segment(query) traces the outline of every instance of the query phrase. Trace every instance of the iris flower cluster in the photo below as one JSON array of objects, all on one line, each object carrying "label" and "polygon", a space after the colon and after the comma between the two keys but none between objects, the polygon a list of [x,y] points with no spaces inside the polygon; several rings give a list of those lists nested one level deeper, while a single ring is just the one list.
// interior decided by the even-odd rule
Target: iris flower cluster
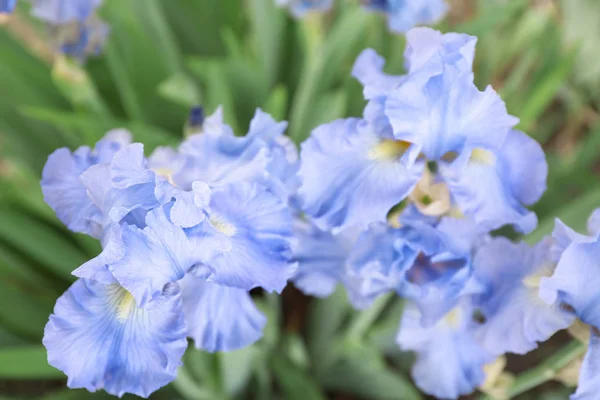
[{"label": "iris flower cluster", "polygon": [[466,34],[442,33],[424,27],[408,31],[404,76],[384,73],[384,59],[368,48],[357,58],[352,74],[363,85],[366,104],[362,118],[344,118],[317,127],[301,147],[300,157],[294,144],[284,135],[286,126],[258,109],[245,136],[237,137],[223,121],[221,109],[205,120],[200,109],[192,113],[192,133],[177,149],[157,148],[148,158],[126,130],[110,131],[93,149],[83,146],[73,152],[64,148],[52,153],[43,171],[42,187],[45,199],[68,229],[100,239],[103,252],[72,272],[80,279],[59,299],[43,335],[50,364],[65,372],[71,388],[103,389],[112,394],[133,393],[144,397],[173,380],[190,337],[198,348],[211,352],[235,350],[258,341],[266,321],[248,293],[253,287],[281,293],[289,280],[307,294],[325,298],[341,283],[356,309],[365,309],[384,294],[394,293],[406,300],[397,338],[399,348],[417,353],[411,376],[423,392],[448,400],[471,392],[484,383],[484,367],[505,353],[525,354],[578,319],[591,327],[590,349],[583,365],[579,387],[573,399],[594,399],[600,385],[597,355],[600,351],[600,313],[595,275],[600,275],[600,210],[590,217],[589,236],[578,234],[558,220],[554,233],[532,247],[491,233],[507,225],[526,235],[538,225],[536,215],[528,209],[546,190],[547,163],[539,143],[513,127],[519,120],[508,114],[504,102],[490,86],[481,91],[474,83],[472,67],[477,39]]},{"label": "iris flower cluster", "polygon": [[[32,0],[31,12],[33,16],[44,22],[48,25],[49,35],[51,44],[60,52],[84,61],[89,55],[96,55],[100,52],[109,32],[109,26],[95,15],[95,10],[102,4],[103,0]],[[0,0],[0,13],[11,13],[16,6],[17,0]]]},{"label": "iris flower cluster", "polygon": [[[594,327],[599,327],[600,308],[596,307],[594,268],[600,268],[598,236],[600,214],[595,214],[590,227],[594,239],[576,234],[558,221],[554,234],[532,247],[490,234],[506,224],[525,234],[537,227],[536,215],[526,208],[537,201],[546,189],[547,166],[543,150],[533,139],[513,127],[519,121],[508,114],[504,102],[490,86],[481,91],[474,85],[472,68],[476,38],[463,34],[442,34],[426,27],[409,30],[405,55],[406,74],[397,76],[383,73],[384,61],[374,50],[365,50],[354,64],[353,75],[362,83],[367,104],[362,118],[341,119],[318,127],[302,145],[299,196],[304,215],[294,224],[298,242],[294,258],[300,265],[293,282],[306,293],[324,298],[342,282],[354,307],[368,308],[377,297],[393,292],[407,300],[396,340],[400,348],[417,353],[411,376],[422,391],[442,399],[455,399],[476,389],[485,379],[484,367],[505,353],[526,354],[561,329],[569,327],[578,318]],[[576,399],[594,398],[582,395],[597,390],[597,363],[594,357],[597,335],[592,340]]]},{"label": "iris flower cluster", "polygon": [[254,303],[248,291],[257,287],[280,293],[297,267],[292,261],[292,214],[289,204],[295,188],[298,157],[295,146],[282,135],[287,125],[258,110],[245,137],[236,137],[222,119],[223,113],[219,110],[202,124],[202,132],[190,136],[176,149],[159,147],[146,159],[142,143],[131,143],[130,133],[121,130],[111,131],[92,149],[84,146],[71,153],[67,148],[58,149],[48,158],[41,183],[45,199],[68,229],[100,239],[103,249],[99,255],[76,269],[73,274],[79,278],[58,301],[46,327],[43,342],[47,349],[49,363],[66,373],[71,388],[102,389],[118,397],[127,392],[144,397],[173,380],[190,336],[197,348],[212,352],[234,350],[248,345],[261,338],[266,319]]},{"label": "iris flower cluster", "polygon": [[[442,19],[446,12],[448,7],[444,0],[359,0],[366,11],[383,14],[387,19],[389,28],[392,32],[405,33],[411,28],[417,25],[432,24]],[[277,4],[288,8],[294,17],[300,18],[304,16],[309,12],[325,11],[331,8],[333,4],[333,0],[277,0]]]}]

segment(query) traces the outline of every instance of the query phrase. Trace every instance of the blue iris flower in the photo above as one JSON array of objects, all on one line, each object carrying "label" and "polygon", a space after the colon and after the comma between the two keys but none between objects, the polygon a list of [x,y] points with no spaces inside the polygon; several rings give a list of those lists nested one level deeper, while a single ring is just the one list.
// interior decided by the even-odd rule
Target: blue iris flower
[{"label": "blue iris flower", "polygon": [[367,10],[384,13],[388,19],[388,25],[391,31],[402,33],[406,32],[416,25],[433,24],[441,20],[447,11],[448,7],[444,0],[361,0]]},{"label": "blue iris flower", "polygon": [[181,298],[177,284],[166,285],[159,297],[144,309],[138,308],[130,294],[116,283],[105,284],[90,280],[79,279],[58,300],[45,330],[43,342],[48,351],[48,363],[63,371],[68,377],[68,387],[73,388],[84,388],[92,392],[101,389],[120,397],[125,393],[132,393],[146,398],[154,391],[174,380],[184,352],[187,346],[186,331]]},{"label": "blue iris flower", "polygon": [[556,264],[552,256],[552,240],[547,238],[531,249],[526,243],[515,244],[505,238],[493,238],[478,249],[474,258],[475,275],[487,287],[484,293],[476,297],[475,303],[484,320],[475,331],[475,335],[483,347],[493,354],[500,355],[508,352],[524,354],[536,348],[538,343],[548,339],[559,330],[567,328],[574,322],[574,316],[556,304],[548,305],[538,297],[540,277],[551,275]]},{"label": "blue iris flower", "polygon": [[423,317],[423,324],[429,326],[433,324],[454,306],[461,296],[479,291],[480,287],[473,281],[471,259],[471,244],[464,241],[465,236],[456,235],[456,222],[448,220],[441,222],[437,227],[417,222],[397,228],[382,224],[374,224],[360,236],[347,262],[349,273],[355,280],[349,288],[353,293],[353,299],[363,299],[362,304],[368,306],[373,299],[386,292],[395,291],[401,296],[414,300]]},{"label": "blue iris flower", "polygon": [[5,13],[12,13],[14,10],[16,6],[17,0],[0,0],[0,14]]},{"label": "blue iris flower", "polygon": [[[476,38],[460,34],[443,34],[428,28],[415,28],[408,33],[405,57],[408,74],[403,76],[389,75],[383,72],[384,60],[372,50],[367,50],[359,56],[352,73],[364,86],[364,93],[368,103],[364,111],[364,119],[339,120],[316,128],[302,147],[299,194],[303,208],[319,228],[338,230],[353,226],[365,227],[372,222],[383,221],[391,208],[406,199],[423,205],[419,210],[429,216],[463,215],[471,219],[484,230],[493,230],[509,223],[527,234],[537,226],[537,217],[525,207],[538,201],[546,187],[547,166],[542,147],[523,133],[511,129],[518,120],[509,115],[503,102],[490,86],[481,93],[473,83],[472,65]],[[431,202],[440,202],[437,207],[424,207]]]},{"label": "blue iris flower", "polygon": [[277,0],[277,5],[288,8],[294,17],[299,18],[305,16],[308,12],[315,11],[325,11],[331,8],[334,0]]},{"label": "blue iris flower", "polygon": [[426,393],[441,399],[456,399],[460,396],[471,393],[476,387],[482,384],[485,378],[483,367],[494,360],[494,356],[480,346],[471,334],[473,308],[468,301],[462,301],[433,326],[423,326],[421,313],[414,305],[408,304],[405,308],[397,337],[397,342],[401,349],[414,351],[416,355],[416,360],[410,373],[418,387]]},{"label": "blue iris flower", "polygon": [[[248,291],[255,287],[281,291],[297,266],[291,261],[293,240],[290,201],[297,155],[283,135],[286,124],[273,121],[268,115],[258,111],[246,138],[236,138],[217,112],[203,123],[204,140],[194,136],[177,151],[165,148],[157,150],[151,159],[146,159],[141,143],[130,144],[130,135],[122,131],[111,132],[92,149],[83,147],[72,153],[66,149],[58,150],[50,156],[43,173],[42,186],[46,200],[70,229],[92,235],[101,241],[103,252],[73,272],[80,279],[59,301],[46,331],[44,342],[48,349],[50,362],[69,376],[69,386],[93,390],[104,388],[110,393],[118,395],[129,392],[144,396],[173,380],[188,336],[194,339],[196,346],[207,351],[229,351],[249,345],[261,337],[266,318],[254,306]],[[82,361],[76,358],[85,345],[88,356]],[[257,159],[263,170],[258,174]],[[138,352],[145,356],[135,358]]]}]

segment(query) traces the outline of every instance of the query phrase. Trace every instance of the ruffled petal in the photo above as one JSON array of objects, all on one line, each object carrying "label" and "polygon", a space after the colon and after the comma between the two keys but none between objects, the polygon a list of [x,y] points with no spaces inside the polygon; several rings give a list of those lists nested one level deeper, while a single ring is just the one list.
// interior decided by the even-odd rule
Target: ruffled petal
[{"label": "ruffled petal", "polygon": [[209,352],[237,350],[250,345],[261,338],[266,324],[266,318],[256,307],[249,293],[242,289],[229,287],[207,282],[192,275],[187,275],[181,282],[185,318],[188,328],[188,336],[194,339],[196,347]]},{"label": "ruffled petal", "polygon": [[151,393],[175,379],[177,369],[181,364],[181,358],[187,346],[185,326],[179,289],[176,285],[165,288],[165,292],[145,309],[138,309],[130,294],[118,285],[107,285],[87,280],[78,280],[58,301],[45,329],[43,342],[48,351],[48,363],[66,373],[68,377],[68,387],[73,388],[84,388],[92,392],[101,389],[119,397],[126,393],[131,393],[147,398]]},{"label": "ruffled petal", "polygon": [[186,161],[181,169],[173,174],[172,179],[176,186],[184,190],[190,190],[193,182],[198,181],[203,181],[210,185],[221,185],[234,182],[242,182],[260,180],[265,180],[267,176],[267,168],[270,160],[268,148],[258,141],[248,144],[245,138],[226,135],[209,134],[209,131],[204,133],[190,136],[180,147],[180,152]]},{"label": "ruffled petal", "polygon": [[299,173],[302,184],[298,192],[303,202],[303,210],[313,218],[315,224],[323,230],[332,229],[338,230],[353,226],[367,227],[371,222],[384,221],[389,210],[404,199],[416,184],[423,168],[423,164],[415,164],[411,170],[405,168],[401,159],[406,148],[403,143],[380,138],[369,125],[356,119],[345,119],[323,125],[314,130],[310,138],[302,144],[302,159]]},{"label": "ruffled petal", "polygon": [[536,348],[538,343],[546,340],[559,330],[567,328],[574,322],[574,315],[563,310],[556,304],[548,305],[538,297],[538,287],[526,283],[538,274],[543,275],[548,267],[548,242],[543,242],[533,249],[523,243],[515,244],[504,238],[495,238],[484,245],[477,251],[474,262],[476,276],[487,286],[485,293],[477,297],[476,304],[485,319],[475,330],[475,335],[483,347],[493,354],[500,355],[508,352],[520,354],[524,354]]},{"label": "ruffled petal", "polygon": [[[537,201],[546,188],[547,164],[543,152],[537,143],[520,132],[512,131],[503,147],[495,152],[479,149],[473,151],[466,165],[455,165],[463,163],[442,164],[440,170],[455,200],[464,214],[471,217],[482,227],[488,230],[492,230],[507,224],[512,224],[525,233],[531,232],[537,225],[537,218],[534,213],[526,209],[524,205]],[[515,162],[516,158],[527,159],[527,165],[523,161]]]},{"label": "ruffled petal", "polygon": [[[125,254],[118,261],[106,260],[103,253],[96,259],[89,262],[80,269],[76,270],[74,274],[81,277],[89,277],[107,268],[118,282],[131,293],[139,306],[143,307],[160,294],[167,283],[179,281],[193,265],[208,263],[215,255],[227,250],[230,245],[229,240],[218,232],[212,230],[205,235],[196,235],[192,238],[187,236],[185,230],[169,221],[168,207],[160,207],[153,210],[146,215],[146,227],[142,229],[132,225],[122,226],[122,240],[125,247]],[[108,264],[103,261],[114,261]]]},{"label": "ruffled petal", "polygon": [[297,219],[294,223],[295,245],[293,251],[293,261],[298,263],[298,268],[292,280],[299,289],[306,294],[318,297],[327,297],[334,291],[338,283],[344,281],[346,261],[354,245],[359,234],[358,230],[352,229],[348,231],[344,231],[336,235],[320,230],[308,222]]},{"label": "ruffled petal", "polygon": [[214,258],[208,265],[213,273],[207,279],[216,283],[248,290],[259,286],[268,291],[281,291],[294,273],[296,266],[290,262],[292,239],[292,220],[290,211],[286,203],[258,184],[240,183],[225,186],[214,190],[211,199],[209,220],[213,227],[231,240],[231,250]]},{"label": "ruffled petal", "polygon": [[67,148],[58,149],[50,155],[42,173],[41,184],[45,202],[56,212],[58,218],[72,231],[84,233],[97,238],[101,235],[102,229],[93,221],[99,218],[100,211],[88,196],[85,188],[79,180],[80,175],[93,165],[91,150],[86,147],[82,147],[72,154]]},{"label": "ruffled petal", "polygon": [[418,387],[426,393],[441,399],[456,399],[460,396],[470,393],[484,381],[485,377],[483,366],[492,361],[494,357],[481,348],[471,336],[468,330],[468,323],[471,313],[469,307],[460,306],[455,309],[433,327],[424,327],[421,323],[422,318],[416,307],[409,305],[405,308],[397,338],[397,342],[401,349],[416,351],[416,361],[412,369],[412,376]]},{"label": "ruffled petal", "polygon": [[540,282],[540,297],[549,304],[556,304],[561,307],[574,310],[578,318],[590,325],[600,328],[600,293],[598,289],[600,282],[600,241],[596,240],[582,243],[573,242],[566,248],[559,261],[554,274],[550,277],[543,277]]}]

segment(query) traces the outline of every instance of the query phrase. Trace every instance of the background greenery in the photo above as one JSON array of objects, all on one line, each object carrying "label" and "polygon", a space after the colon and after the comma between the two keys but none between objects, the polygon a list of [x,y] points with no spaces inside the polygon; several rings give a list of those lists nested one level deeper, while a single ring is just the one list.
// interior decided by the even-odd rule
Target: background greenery
[{"label": "background greenery", "polygon": [[[388,72],[402,73],[403,37],[389,34],[381,16],[363,13],[355,1],[341,2],[334,13],[297,22],[273,6],[273,0],[107,0],[99,13],[111,24],[111,35],[102,56],[88,61],[85,71],[61,63],[45,44],[44,26],[28,17],[26,3],[0,26],[0,400],[28,397],[52,400],[104,399],[109,395],[65,390],[64,375],[48,366],[41,342],[44,326],[57,298],[73,280],[70,272],[100,250],[97,241],[67,231],[44,203],[39,186],[40,172],[48,154],[60,146],[92,145],[110,128],[127,127],[149,152],[155,146],[180,142],[190,106],[202,103],[210,113],[221,103],[227,120],[239,134],[244,132],[256,106],[290,122],[289,135],[300,143],[316,125],[344,116],[360,116],[364,104],[360,85],[348,75],[355,57],[364,48],[373,47],[386,57]],[[536,207],[541,227],[527,240],[534,242],[552,229],[554,216],[581,230],[590,211],[599,205],[600,87],[600,2],[593,0],[455,0],[449,18],[438,27],[445,31],[465,32],[479,37],[475,67],[477,84],[482,88],[490,82],[506,101],[510,112],[522,119],[519,127],[543,144],[547,151],[550,170],[547,193]],[[152,399],[284,398],[289,399],[421,399],[408,378],[410,355],[399,353],[393,342],[402,306],[397,300],[386,298],[361,315],[350,309],[341,290],[327,300],[308,299],[289,287],[281,298],[258,294],[260,304],[270,318],[264,339],[251,348],[228,354],[212,355],[190,349],[175,383],[153,395]],[[509,394],[524,399],[565,400],[572,389],[551,381],[554,374],[582,353],[585,347],[564,335],[558,336],[527,357],[509,357],[508,370],[520,377],[508,387]]]}]

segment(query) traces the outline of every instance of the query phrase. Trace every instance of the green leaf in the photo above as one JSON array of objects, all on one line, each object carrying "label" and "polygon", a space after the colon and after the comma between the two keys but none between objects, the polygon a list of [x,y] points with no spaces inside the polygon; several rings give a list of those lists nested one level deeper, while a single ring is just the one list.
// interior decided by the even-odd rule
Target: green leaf
[{"label": "green leaf", "polygon": [[201,97],[198,89],[194,81],[185,74],[181,73],[172,76],[158,86],[158,92],[162,97],[172,102],[188,108],[201,104]]},{"label": "green leaf", "polygon": [[220,373],[223,379],[224,388],[226,393],[230,395],[234,395],[242,391],[249,381],[251,377],[253,368],[257,357],[259,353],[259,349],[255,346],[249,346],[239,350],[219,354],[220,362]]},{"label": "green leaf", "polygon": [[316,375],[319,376],[324,372],[333,360],[335,356],[334,350],[336,337],[339,330],[350,311],[350,307],[344,289],[340,285],[333,294],[324,299],[315,299],[311,304],[309,309],[307,325],[307,345],[310,357],[311,363]]},{"label": "green leaf", "polygon": [[48,365],[46,349],[40,345],[33,345],[20,347],[0,349],[0,378],[7,379],[61,379],[65,377],[62,372]]},{"label": "green leaf", "polygon": [[0,240],[19,250],[47,268],[49,272],[70,282],[75,279],[70,273],[87,260],[86,255],[64,236],[59,235],[57,231],[24,214],[11,210],[0,208]]},{"label": "green leaf", "polygon": [[326,398],[315,381],[305,372],[297,367],[280,354],[274,354],[272,361],[272,367],[276,380],[282,391],[285,399],[292,400],[306,400],[304,399],[318,400]]},{"label": "green leaf", "polygon": [[323,378],[323,383],[328,389],[340,391],[371,399],[378,399],[385,400],[399,398],[406,400],[421,400],[422,398],[417,389],[412,385],[410,381],[398,372],[393,371],[387,368],[384,361],[379,354],[376,348],[355,343],[350,343],[344,347],[342,356]]},{"label": "green leaf", "polygon": [[600,203],[600,189],[593,189],[566,205],[562,207],[553,215],[548,217],[541,221],[537,229],[525,239],[530,244],[535,244],[545,236],[551,233],[554,227],[555,218],[559,219],[569,226],[580,232],[585,232],[587,221],[592,211],[597,208]]}]

